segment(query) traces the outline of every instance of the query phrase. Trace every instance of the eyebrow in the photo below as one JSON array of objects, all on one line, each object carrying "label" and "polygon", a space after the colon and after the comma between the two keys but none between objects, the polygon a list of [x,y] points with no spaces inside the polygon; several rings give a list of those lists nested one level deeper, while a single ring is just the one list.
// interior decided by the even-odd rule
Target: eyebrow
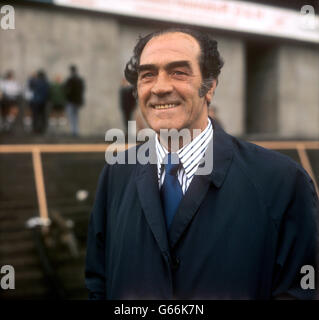
[{"label": "eyebrow", "polygon": [[[178,67],[186,67],[190,69],[192,71],[191,65],[189,61],[185,60],[180,60],[182,61],[174,61],[167,64],[164,68],[165,70],[169,70]],[[138,72],[141,72],[147,70],[156,70],[157,68],[158,67],[154,64],[144,64],[139,66],[138,67]]]}]

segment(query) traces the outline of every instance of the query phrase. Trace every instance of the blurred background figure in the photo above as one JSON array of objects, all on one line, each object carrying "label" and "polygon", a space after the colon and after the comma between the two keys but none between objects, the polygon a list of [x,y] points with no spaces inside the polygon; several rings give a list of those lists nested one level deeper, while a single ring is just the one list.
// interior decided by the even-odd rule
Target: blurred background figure
[{"label": "blurred background figure", "polygon": [[127,134],[128,126],[128,122],[131,118],[133,113],[136,106],[136,100],[134,96],[133,89],[134,91],[133,86],[129,84],[125,78],[123,78],[121,83],[120,92],[120,104],[123,117],[125,131],[126,131]]},{"label": "blurred background figure", "polygon": [[53,130],[55,133],[59,132],[60,128],[66,125],[66,119],[64,115],[66,101],[64,88],[61,75],[57,74],[58,75],[55,75],[54,79],[50,85],[50,95],[49,99],[50,103],[50,114],[49,125]]},{"label": "blurred background figure", "polygon": [[33,92],[32,87],[34,86],[34,82],[37,77],[37,72],[33,72],[29,77],[26,82],[25,88],[24,91],[24,99],[23,118],[23,122],[24,130],[28,132],[32,131],[32,114],[31,101],[33,97]]},{"label": "blurred background figure", "polygon": [[15,77],[14,71],[10,70],[5,75],[0,84],[1,100],[0,105],[1,103],[1,109],[2,131],[9,131],[11,130],[19,112],[19,101],[21,93],[21,88]]},{"label": "blurred background figure", "polygon": [[49,84],[45,73],[43,70],[39,70],[37,74],[36,78],[30,79],[29,84],[30,89],[32,92],[32,97],[30,101],[31,108],[32,112],[32,121],[33,129],[34,133],[38,133],[42,134],[45,133],[47,126],[47,105],[49,97]]},{"label": "blurred background figure", "polygon": [[72,135],[77,137],[79,133],[78,124],[78,113],[80,108],[84,103],[84,97],[85,85],[84,81],[78,74],[77,67],[74,65],[70,65],[70,75],[65,84],[66,106],[67,115],[68,117]]}]

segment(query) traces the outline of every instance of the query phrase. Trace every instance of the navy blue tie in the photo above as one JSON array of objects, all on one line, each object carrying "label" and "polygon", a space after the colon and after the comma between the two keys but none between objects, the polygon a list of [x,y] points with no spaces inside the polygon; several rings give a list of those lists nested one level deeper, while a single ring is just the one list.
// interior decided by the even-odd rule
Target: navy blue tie
[{"label": "navy blue tie", "polygon": [[168,152],[167,157],[167,161],[164,161],[165,168],[165,175],[164,182],[161,189],[161,194],[162,202],[166,220],[167,229],[169,229],[171,225],[173,219],[176,213],[181,200],[183,195],[182,189],[180,184],[178,180],[177,173],[179,166],[180,166],[179,161],[177,154],[173,154],[174,161],[172,161],[172,154]]}]

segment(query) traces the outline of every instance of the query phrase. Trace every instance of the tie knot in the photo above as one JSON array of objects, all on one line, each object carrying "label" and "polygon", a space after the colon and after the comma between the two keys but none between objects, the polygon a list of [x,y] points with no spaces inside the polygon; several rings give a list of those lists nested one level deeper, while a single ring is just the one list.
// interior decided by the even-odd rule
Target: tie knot
[{"label": "tie knot", "polygon": [[177,172],[180,165],[179,158],[177,154],[175,153],[168,153],[165,158],[164,161],[165,172],[170,175],[175,176]]}]

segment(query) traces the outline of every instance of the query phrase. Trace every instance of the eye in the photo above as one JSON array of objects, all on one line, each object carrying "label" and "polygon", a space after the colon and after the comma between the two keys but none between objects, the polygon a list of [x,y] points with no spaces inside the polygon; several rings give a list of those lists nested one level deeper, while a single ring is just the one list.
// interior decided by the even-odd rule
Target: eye
[{"label": "eye", "polygon": [[141,79],[145,79],[153,77],[155,75],[151,72],[146,72],[140,75]]},{"label": "eye", "polygon": [[179,75],[177,76],[182,75],[187,75],[187,73],[179,70],[176,70],[171,73],[174,75]]},{"label": "eye", "polygon": [[188,71],[177,70],[173,70],[171,73],[171,75],[174,79],[179,80],[186,80],[188,78],[189,74],[189,73],[186,72]]}]

